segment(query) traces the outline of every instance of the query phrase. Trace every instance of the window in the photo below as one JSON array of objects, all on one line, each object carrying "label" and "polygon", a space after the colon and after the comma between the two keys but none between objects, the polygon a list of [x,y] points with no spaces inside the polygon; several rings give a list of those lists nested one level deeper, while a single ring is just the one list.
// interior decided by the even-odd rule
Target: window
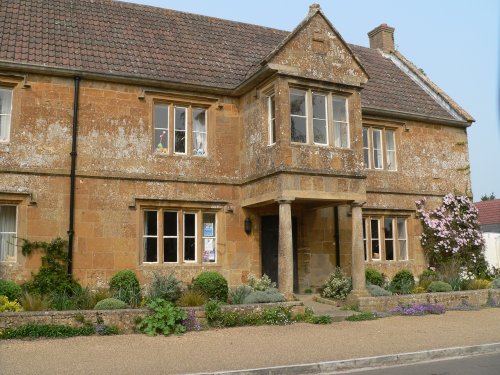
[{"label": "window", "polygon": [[11,113],[12,105],[12,90],[10,89],[0,87],[0,143],[5,143],[9,142],[10,136]]},{"label": "window", "polygon": [[370,216],[363,218],[363,236],[365,251],[365,260],[374,261],[386,260],[389,261],[401,261],[408,260],[406,218],[385,216],[377,217]]},{"label": "window", "polygon": [[291,135],[291,142],[297,143],[323,145],[324,146],[331,145],[341,148],[349,148],[350,141],[347,102],[347,98],[326,93],[320,93],[309,90],[290,89],[290,113]]},{"label": "window", "polygon": [[207,109],[190,106],[180,106],[164,103],[154,103],[154,152],[162,154],[172,154],[202,156],[207,156]]},{"label": "window", "polygon": [[0,205],[0,261],[4,262],[7,261],[16,261],[17,222],[17,206],[13,205]]},{"label": "window", "polygon": [[275,108],[275,98],[274,94],[268,97],[268,117],[269,115],[268,122],[268,123],[269,145],[272,145],[276,143],[276,129]]},{"label": "window", "polygon": [[[143,236],[142,255],[143,263],[179,263],[179,258],[185,263],[198,263],[199,258],[197,250],[201,247],[203,251],[202,263],[216,263],[216,212],[206,212],[198,210],[194,211],[188,211],[172,209],[145,209],[143,212]],[[197,220],[202,220],[201,224]]]},{"label": "window", "polygon": [[395,130],[391,129],[374,128],[368,127],[363,127],[363,142],[364,162],[365,168],[379,169],[383,169],[391,171],[395,171],[397,169],[396,160],[396,151]]}]

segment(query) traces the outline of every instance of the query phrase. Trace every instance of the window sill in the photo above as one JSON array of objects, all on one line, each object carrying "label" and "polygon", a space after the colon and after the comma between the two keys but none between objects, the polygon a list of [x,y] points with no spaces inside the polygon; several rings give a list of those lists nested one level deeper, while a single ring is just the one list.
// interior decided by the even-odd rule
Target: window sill
[{"label": "window sill", "polygon": [[173,154],[156,152],[154,154],[153,152],[153,157],[166,158],[170,157],[181,158],[193,158],[208,159],[208,156],[206,155],[198,155],[178,154]]}]

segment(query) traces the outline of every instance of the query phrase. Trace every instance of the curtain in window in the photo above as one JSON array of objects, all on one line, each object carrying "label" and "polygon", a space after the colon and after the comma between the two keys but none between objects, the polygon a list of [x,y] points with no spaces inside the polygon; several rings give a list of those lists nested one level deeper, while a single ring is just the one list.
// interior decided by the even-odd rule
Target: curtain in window
[{"label": "curtain in window", "polygon": [[16,250],[16,206],[2,205],[4,206],[0,206],[0,261],[15,260]]}]

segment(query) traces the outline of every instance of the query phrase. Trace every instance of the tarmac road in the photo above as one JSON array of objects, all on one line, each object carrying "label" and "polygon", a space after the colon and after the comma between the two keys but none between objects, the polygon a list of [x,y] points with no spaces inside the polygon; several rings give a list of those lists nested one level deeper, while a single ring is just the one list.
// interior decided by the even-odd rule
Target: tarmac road
[{"label": "tarmac road", "polygon": [[289,326],[273,326],[247,327],[191,332],[179,337],[148,337],[144,335],[123,335],[103,337],[80,337],[64,339],[48,339],[31,341],[15,340],[0,341],[0,371],[1,375],[20,374],[54,375],[63,374],[170,374],[208,372],[319,362],[443,348],[500,342],[500,309],[489,308],[477,311],[450,311],[442,315],[433,315],[414,317],[391,317],[373,321],[335,323],[324,326],[305,324],[296,324]]}]

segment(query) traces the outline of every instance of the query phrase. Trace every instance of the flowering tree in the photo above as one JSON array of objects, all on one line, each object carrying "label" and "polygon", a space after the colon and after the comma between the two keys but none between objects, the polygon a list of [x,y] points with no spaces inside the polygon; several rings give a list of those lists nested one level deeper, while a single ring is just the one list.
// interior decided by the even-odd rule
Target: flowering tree
[{"label": "flowering tree", "polygon": [[425,211],[425,199],[416,202],[417,214],[423,225],[423,233],[420,239],[430,265],[438,268],[442,265],[452,261],[456,262],[463,268],[477,276],[487,274],[487,265],[484,255],[484,241],[479,226],[477,209],[466,196],[457,196],[448,193],[443,199],[442,205],[434,210]]}]

